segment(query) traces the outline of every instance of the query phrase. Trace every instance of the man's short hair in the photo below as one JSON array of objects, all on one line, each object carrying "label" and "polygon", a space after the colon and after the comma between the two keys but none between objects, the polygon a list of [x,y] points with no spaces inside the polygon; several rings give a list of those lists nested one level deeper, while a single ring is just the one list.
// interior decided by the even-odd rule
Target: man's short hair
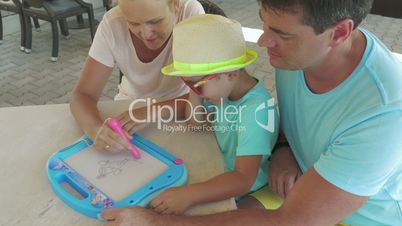
[{"label": "man's short hair", "polygon": [[294,13],[301,10],[303,15],[302,18],[304,24],[312,27],[316,34],[320,34],[329,28],[333,26],[339,21],[345,19],[352,19],[354,23],[354,29],[359,25],[369,12],[372,6],[373,0],[256,0],[266,9],[270,9],[276,12]]}]

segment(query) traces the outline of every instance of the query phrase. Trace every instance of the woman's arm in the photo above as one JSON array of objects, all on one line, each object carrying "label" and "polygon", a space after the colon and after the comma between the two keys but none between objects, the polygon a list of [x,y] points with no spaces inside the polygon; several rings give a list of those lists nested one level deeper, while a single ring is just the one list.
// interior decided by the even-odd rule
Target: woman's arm
[{"label": "woman's arm", "polygon": [[104,125],[105,124],[100,117],[99,111],[97,105],[100,96],[112,72],[113,68],[108,67],[89,56],[86,61],[80,78],[73,92],[70,102],[70,109],[76,120],[79,125],[88,137],[94,141],[94,145],[97,150],[111,152],[116,152],[124,150],[126,151],[130,151],[130,144],[121,137],[112,131],[109,127]]},{"label": "woman's arm", "polygon": [[71,111],[80,127],[82,128],[85,133],[89,138],[94,139],[98,130],[101,128],[103,121],[100,116],[97,106],[98,101],[101,94],[112,72],[112,68],[106,66],[96,61],[92,57],[88,56],[84,65],[82,73],[80,78],[72,94],[70,102],[70,107]]},{"label": "woman's arm", "polygon": [[[144,127],[150,121],[147,121],[147,117],[153,118],[169,122],[177,118],[183,118],[185,115],[185,109],[188,104],[187,102],[189,94],[184,94],[184,95],[168,100],[155,103],[150,106],[147,106],[133,109],[131,112],[131,115],[129,111],[124,112],[118,116],[118,118],[124,129],[130,134],[136,132]],[[173,109],[171,111],[167,109]]]}]

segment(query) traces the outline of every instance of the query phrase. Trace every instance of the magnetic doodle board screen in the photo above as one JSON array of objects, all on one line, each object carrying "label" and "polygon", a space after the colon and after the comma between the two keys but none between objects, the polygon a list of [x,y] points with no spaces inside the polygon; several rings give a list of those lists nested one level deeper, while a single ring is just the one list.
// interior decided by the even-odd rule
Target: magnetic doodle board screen
[{"label": "magnetic doodle board screen", "polygon": [[140,149],[141,155],[141,159],[134,159],[130,153],[124,152],[109,154],[101,152],[91,146],[64,160],[69,165],[88,181],[115,201],[119,201],[138,190],[153,179],[168,169],[167,165]]}]

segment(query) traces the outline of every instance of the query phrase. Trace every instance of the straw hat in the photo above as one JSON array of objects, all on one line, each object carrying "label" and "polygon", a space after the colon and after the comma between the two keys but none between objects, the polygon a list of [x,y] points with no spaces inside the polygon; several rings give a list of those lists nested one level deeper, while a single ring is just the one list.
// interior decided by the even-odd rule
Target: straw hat
[{"label": "straw hat", "polygon": [[179,23],[174,27],[173,34],[173,64],[163,67],[161,71],[163,74],[173,76],[193,76],[232,71],[245,67],[255,61],[258,54],[254,51],[246,48],[245,42],[240,23],[222,16],[209,14],[205,14],[192,17]]}]

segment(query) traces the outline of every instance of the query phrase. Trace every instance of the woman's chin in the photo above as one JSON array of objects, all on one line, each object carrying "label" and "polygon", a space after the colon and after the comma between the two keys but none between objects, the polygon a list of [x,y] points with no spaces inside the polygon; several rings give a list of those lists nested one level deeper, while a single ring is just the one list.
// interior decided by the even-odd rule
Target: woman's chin
[{"label": "woman's chin", "polygon": [[147,48],[152,50],[156,50],[162,47],[163,43],[158,40],[150,41],[144,40],[144,43]]}]

